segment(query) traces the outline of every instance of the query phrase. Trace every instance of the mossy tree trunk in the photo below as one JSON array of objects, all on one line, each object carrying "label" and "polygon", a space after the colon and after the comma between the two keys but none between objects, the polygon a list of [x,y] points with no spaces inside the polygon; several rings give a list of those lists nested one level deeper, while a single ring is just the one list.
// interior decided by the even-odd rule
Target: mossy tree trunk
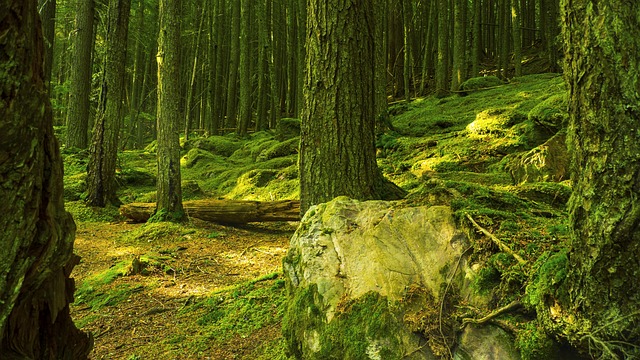
[{"label": "mossy tree trunk", "polygon": [[374,15],[373,0],[367,0],[347,3],[337,0],[308,0],[307,40],[307,73],[305,83],[305,104],[302,117],[300,159],[301,209],[303,213],[312,205],[327,201],[341,195],[359,199],[398,198],[402,192],[397,186],[385,180],[377,166],[375,155],[374,134],[375,129],[374,84]]},{"label": "mossy tree trunk", "polygon": [[108,20],[107,49],[104,82],[102,86],[102,103],[99,107],[97,116],[93,129],[92,141],[90,147],[90,156],[87,173],[87,203],[93,206],[103,207],[109,204],[119,205],[120,203],[116,195],[116,185],[115,180],[119,135],[122,119],[125,81],[125,73],[130,7],[130,0],[109,0]]},{"label": "mossy tree trunk", "polygon": [[0,358],[5,359],[36,359],[49,360],[86,359],[93,341],[75,327],[69,314],[69,303],[73,301],[74,283],[68,276],[79,258],[72,253],[76,227],[70,214],[65,211],[63,202],[62,165],[58,144],[53,133],[52,112],[46,89],[43,62],[44,45],[35,0],[0,0],[0,27],[0,78],[4,79],[0,91],[0,192],[0,239],[0,345]]},{"label": "mossy tree trunk", "polygon": [[569,100],[570,123],[568,143],[572,158],[573,195],[570,202],[570,215],[573,232],[567,284],[569,288],[569,307],[583,322],[579,322],[578,337],[585,341],[591,338],[590,351],[600,350],[605,358],[640,358],[640,325],[640,214],[640,38],[636,35],[640,26],[640,3],[635,1],[599,0],[573,1],[563,0],[564,39],[566,44],[565,76],[570,89]]},{"label": "mossy tree trunk", "polygon": [[67,125],[66,146],[70,148],[86,149],[88,145],[88,131],[90,111],[90,98],[92,74],[92,57],[95,40],[94,24],[95,4],[93,0],[77,0],[76,7],[75,28],[72,33],[73,45],[71,58],[73,63],[71,67],[70,78],[70,85],[68,109],[66,124]]},{"label": "mossy tree trunk", "polygon": [[180,165],[180,157],[179,130],[182,117],[180,107],[180,0],[160,0],[160,28],[157,59],[158,67],[158,87],[157,118],[158,140],[157,161],[158,165],[157,188],[157,214],[165,213],[168,217],[176,220],[182,218],[183,214]]}]

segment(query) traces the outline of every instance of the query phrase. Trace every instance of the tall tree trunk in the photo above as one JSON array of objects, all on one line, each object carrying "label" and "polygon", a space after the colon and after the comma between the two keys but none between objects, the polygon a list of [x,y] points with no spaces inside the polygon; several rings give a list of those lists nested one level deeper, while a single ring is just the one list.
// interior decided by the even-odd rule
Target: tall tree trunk
[{"label": "tall tree trunk", "polygon": [[413,65],[413,51],[412,42],[413,32],[412,30],[413,26],[412,22],[413,14],[413,5],[411,1],[402,1],[403,26],[404,54],[403,80],[404,86],[404,94],[405,100],[409,101],[411,98],[411,84]]},{"label": "tall tree trunk", "polygon": [[194,54],[190,75],[189,77],[190,81],[187,85],[186,104],[184,114],[185,112],[184,132],[185,140],[188,140],[190,131],[193,124],[193,117],[194,111],[192,111],[193,105],[195,98],[196,78],[198,74],[198,68],[200,60],[201,44],[201,38],[204,31],[204,24],[205,14],[201,13],[205,10],[198,4],[196,4],[195,13],[196,18],[199,19],[198,24],[199,22],[193,48]]},{"label": "tall tree trunk", "polygon": [[352,3],[339,5],[340,0],[310,0],[308,6],[307,51],[308,61],[305,85],[305,104],[302,118],[300,158],[300,188],[301,208],[302,214],[312,205],[327,201],[343,194],[358,199],[398,198],[403,191],[384,179],[376,164],[374,140],[374,65],[373,0],[363,1],[356,5]]},{"label": "tall tree trunk", "polygon": [[115,177],[120,127],[122,122],[125,79],[126,58],[130,7],[130,0],[110,0],[109,5],[107,42],[107,51],[104,81],[101,97],[103,101],[99,108],[94,126],[87,175],[87,203],[93,206],[103,207],[110,203],[118,206],[121,202],[117,199]]},{"label": "tall tree trunk", "polygon": [[388,0],[378,0],[374,2],[374,15],[376,20],[374,24],[374,36],[373,40],[374,44],[374,113],[376,121],[376,126],[380,129],[385,129],[389,123],[388,117],[387,88],[387,46],[388,44],[386,30],[388,26],[387,16],[388,14]]},{"label": "tall tree trunk", "polygon": [[257,26],[258,42],[258,64],[257,71],[258,83],[257,90],[258,94],[256,122],[255,126],[257,131],[266,130],[269,124],[268,117],[268,103],[269,85],[268,81],[269,75],[269,39],[270,35],[267,26],[267,8],[265,0],[256,1],[255,14]]},{"label": "tall tree trunk", "polygon": [[157,188],[157,214],[162,220],[169,219],[181,219],[184,215],[182,203],[180,163],[179,125],[182,119],[180,107],[180,0],[160,0],[160,27],[157,58],[158,70],[158,83],[157,120],[158,138],[157,161],[158,165]]},{"label": "tall tree trunk", "polygon": [[240,58],[239,69],[240,86],[239,87],[239,114],[238,125],[236,133],[241,137],[246,137],[248,128],[251,119],[252,111],[252,102],[251,97],[252,93],[251,48],[251,37],[252,5],[255,0],[242,0],[241,23]]},{"label": "tall tree trunk", "polygon": [[92,74],[92,57],[95,40],[94,25],[94,7],[95,5],[93,0],[77,0],[76,7],[77,11],[75,21],[76,27],[72,34],[74,38],[73,42],[72,57],[73,63],[71,67],[70,82],[69,101],[67,117],[67,131],[66,146],[69,148],[76,148],[85,149],[88,145],[88,128],[90,112],[90,98]]},{"label": "tall tree trunk", "polygon": [[75,225],[71,216],[64,208],[62,176],[63,172],[58,143],[53,133],[52,112],[44,80],[43,58],[44,46],[35,0],[0,0],[0,21],[2,25],[0,71],[3,85],[0,89],[0,163],[0,212],[0,235],[1,241],[0,256],[0,352],[3,359],[73,360],[87,359],[93,340],[75,327],[69,313],[69,303],[73,302],[74,281],[68,277],[79,259],[73,252]]},{"label": "tall tree trunk", "polygon": [[459,87],[466,79],[466,41],[465,24],[466,20],[465,16],[466,12],[465,8],[466,6],[467,0],[455,0],[454,16],[453,57],[451,91],[457,91]]},{"label": "tall tree trunk", "polygon": [[480,75],[480,57],[482,53],[482,44],[481,40],[482,35],[481,28],[481,13],[482,9],[481,4],[481,0],[473,0],[473,19],[472,38],[471,59],[472,65],[471,76],[476,77]]},{"label": "tall tree trunk", "polygon": [[47,89],[49,89],[52,75],[54,53],[55,30],[56,0],[39,0],[38,3],[39,11],[43,26],[44,44],[45,51],[44,62],[44,79]]},{"label": "tall tree trunk", "polygon": [[132,77],[131,92],[129,115],[129,129],[128,133],[134,148],[142,148],[143,144],[139,141],[137,134],[138,130],[144,125],[139,123],[138,118],[141,111],[141,107],[143,96],[143,87],[145,72],[145,45],[142,38],[144,32],[145,20],[144,14],[145,10],[145,0],[138,0],[138,6],[136,10],[136,25],[137,29],[136,34],[135,54]]},{"label": "tall tree trunk", "polygon": [[590,351],[593,356],[608,359],[625,359],[640,358],[640,281],[640,220],[640,92],[640,38],[636,35],[640,26],[640,3],[635,1],[599,0],[571,1],[563,0],[564,39],[567,46],[565,65],[565,75],[569,88],[569,108],[570,118],[568,144],[571,151],[573,192],[569,208],[573,232],[566,285],[569,289],[569,299],[565,306],[577,314],[578,321],[568,325],[578,331],[574,339]]},{"label": "tall tree trunk", "polygon": [[511,9],[511,13],[513,44],[513,54],[515,73],[514,75],[517,77],[522,76],[522,31],[521,18],[522,16],[520,6],[520,0],[512,0]]},{"label": "tall tree trunk", "polygon": [[240,0],[231,1],[231,22],[230,49],[229,74],[227,92],[227,106],[226,117],[227,115],[225,126],[228,128],[234,128],[237,124],[238,100],[238,72],[240,56],[240,35],[241,11]]},{"label": "tall tree trunk", "polygon": [[448,0],[438,0],[438,5],[437,9],[438,13],[438,47],[436,71],[436,96],[445,96],[447,93],[448,55],[449,42],[448,35],[449,30],[448,29]]}]

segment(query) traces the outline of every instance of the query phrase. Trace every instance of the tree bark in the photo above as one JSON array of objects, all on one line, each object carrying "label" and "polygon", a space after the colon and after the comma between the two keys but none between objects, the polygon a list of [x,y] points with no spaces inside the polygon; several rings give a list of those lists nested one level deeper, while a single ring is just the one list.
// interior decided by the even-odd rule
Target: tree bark
[{"label": "tree bark", "polygon": [[72,33],[74,38],[71,58],[73,62],[71,67],[69,99],[67,118],[67,133],[66,144],[67,148],[73,148],[86,149],[88,145],[88,132],[92,70],[92,57],[95,39],[94,26],[94,7],[95,5],[93,0],[77,0],[76,7],[77,10],[75,22],[76,26],[75,31]]},{"label": "tree bark", "polygon": [[578,341],[591,338],[599,340],[586,345],[597,345],[591,348],[594,357],[601,355],[605,358],[639,358],[640,322],[640,259],[640,111],[640,37],[636,36],[640,25],[640,3],[611,0],[588,0],[579,2],[563,0],[564,39],[566,44],[565,75],[569,90],[569,106],[570,120],[568,142],[572,160],[573,195],[570,201],[570,219],[573,230],[571,250],[569,254],[569,273],[566,283],[569,288],[569,300],[566,306],[575,312],[582,321],[578,323]]},{"label": "tree bark", "polygon": [[300,185],[301,209],[303,213],[312,205],[330,200],[337,196],[343,195],[358,199],[398,198],[403,193],[401,189],[384,179],[376,164],[374,140],[375,125],[374,116],[374,46],[373,5],[372,0],[346,4],[338,0],[310,0],[308,4],[307,51],[307,72],[305,84],[305,103],[302,120],[300,154]]},{"label": "tree bark", "polygon": [[105,79],[102,88],[102,97],[103,101],[98,110],[98,115],[94,124],[92,142],[90,148],[90,156],[87,173],[87,203],[93,206],[103,207],[110,203],[116,205],[120,203],[116,195],[116,189],[115,176],[119,136],[122,119],[123,99],[124,95],[126,58],[130,4],[130,0],[109,0],[108,20],[107,51],[105,69]]},{"label": "tree bark", "polygon": [[182,118],[180,108],[180,0],[160,0],[160,28],[157,59],[158,69],[158,88],[157,119],[158,139],[157,160],[158,166],[157,189],[157,213],[167,213],[170,218],[178,219],[183,216],[180,163],[179,125]]},{"label": "tree bark", "polygon": [[53,57],[55,34],[56,0],[38,0],[39,11],[43,25],[44,45],[45,49],[44,66],[44,79],[47,89],[49,89],[52,75],[53,63]]},{"label": "tree bark", "polygon": [[[236,200],[193,200],[183,202],[184,211],[187,216],[213,222],[233,224],[241,224],[251,222],[294,221],[300,220],[300,201],[287,200],[267,202]],[[120,207],[120,213],[124,216],[136,222],[146,222],[153,214],[156,205],[153,203],[131,203]]]},{"label": "tree bark", "polygon": [[69,303],[73,301],[74,281],[68,277],[79,258],[72,253],[76,227],[70,214],[64,210],[62,175],[62,162],[57,141],[53,133],[52,112],[46,89],[43,65],[44,45],[35,1],[13,0],[0,0],[1,37],[0,76],[4,81],[0,91],[0,175],[0,212],[0,236],[3,240],[0,245],[0,354],[5,358],[56,360],[86,359],[92,347],[92,339],[75,327],[69,314]]},{"label": "tree bark", "polygon": [[239,113],[238,124],[236,132],[240,137],[246,137],[249,125],[250,124],[253,110],[251,97],[252,93],[252,85],[251,46],[251,27],[253,2],[256,0],[242,0],[241,5],[241,25],[240,36],[239,77],[240,81],[239,85],[239,105],[238,103]]},{"label": "tree bark", "polygon": [[235,128],[237,125],[238,101],[238,71],[240,56],[240,34],[241,12],[240,0],[231,1],[231,15],[230,22],[231,30],[229,48],[230,48],[229,69],[227,93],[226,121],[224,126],[227,128]]}]

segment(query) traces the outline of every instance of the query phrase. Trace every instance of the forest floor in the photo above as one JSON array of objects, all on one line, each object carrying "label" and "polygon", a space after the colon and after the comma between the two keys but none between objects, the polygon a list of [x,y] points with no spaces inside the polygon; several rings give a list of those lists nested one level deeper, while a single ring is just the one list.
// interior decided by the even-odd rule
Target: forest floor
[{"label": "forest floor", "polygon": [[[87,207],[82,200],[86,195],[87,151],[64,148],[66,206],[78,224],[75,250],[83,259],[73,272],[78,287],[71,314],[79,327],[95,336],[93,359],[217,359],[286,360],[280,325],[285,312],[286,296],[281,262],[298,223],[265,223],[231,227],[194,220],[181,224],[165,223],[130,224],[123,221],[116,208],[99,209]],[[428,97],[395,104],[389,108],[394,129],[376,137],[378,165],[386,176],[409,193],[401,206],[450,205],[458,222],[473,238],[474,250],[470,261],[478,264],[478,278],[472,286],[489,299],[486,313],[521,298],[537,299],[537,290],[549,285],[542,282],[555,280],[554,274],[540,274],[547,259],[567,259],[556,254],[567,246],[569,235],[565,205],[571,193],[562,128],[566,122],[566,92],[561,75],[543,74],[514,78],[508,83],[489,77],[470,79],[468,93],[441,98]],[[181,164],[183,200],[200,199],[290,200],[299,198],[298,167],[299,120],[282,118],[276,131],[257,132],[245,139],[231,134],[182,140]],[[121,202],[155,202],[155,142],[146,148],[118,153],[117,179]],[[488,238],[475,235],[469,216],[528,262],[524,267],[492,244]]]},{"label": "forest floor", "polygon": [[[286,254],[289,239],[295,229],[295,223],[270,223],[237,227],[230,227],[195,221],[185,225],[153,226],[126,223],[82,222],[78,224],[75,251],[83,258],[72,274],[79,286],[71,312],[77,324],[94,335],[95,345],[91,359],[256,359],[269,353],[268,348],[281,348],[280,322],[278,314],[281,301],[260,297],[260,287],[269,287],[271,298],[273,291],[283,299],[284,289],[280,277],[282,257]],[[242,309],[237,308],[240,301],[252,305],[263,302],[265,319],[242,319]],[[218,320],[207,317],[212,307],[219,309]],[[136,263],[138,258],[143,265],[133,274],[131,263]],[[211,303],[212,293],[217,303]],[[214,332],[209,325],[219,327]]]}]

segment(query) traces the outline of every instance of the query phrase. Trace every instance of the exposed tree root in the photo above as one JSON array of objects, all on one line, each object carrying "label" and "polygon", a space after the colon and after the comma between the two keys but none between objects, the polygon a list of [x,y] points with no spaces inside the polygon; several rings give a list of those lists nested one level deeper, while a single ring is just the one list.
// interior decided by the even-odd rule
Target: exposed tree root
[{"label": "exposed tree root", "polygon": [[524,265],[528,262],[523,259],[500,240],[488,231],[480,226],[468,213],[466,216],[473,225],[485,235],[491,239],[500,249],[500,250],[509,254],[513,256],[517,260],[519,264]]}]

